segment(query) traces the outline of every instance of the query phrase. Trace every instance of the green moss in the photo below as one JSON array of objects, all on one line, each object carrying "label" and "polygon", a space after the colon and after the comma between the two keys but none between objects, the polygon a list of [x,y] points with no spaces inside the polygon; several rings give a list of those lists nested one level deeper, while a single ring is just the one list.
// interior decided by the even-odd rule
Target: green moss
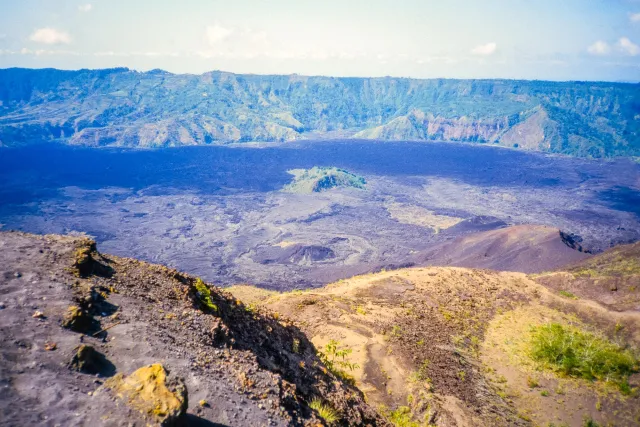
[{"label": "green moss", "polygon": [[600,427],[601,425],[588,416],[584,421],[583,423],[583,427]]},{"label": "green moss", "polygon": [[218,308],[213,302],[211,298],[211,293],[208,287],[200,278],[196,278],[195,285],[198,294],[199,300],[204,307],[214,311],[218,311]]},{"label": "green moss", "polygon": [[639,370],[638,360],[632,352],[604,338],[571,326],[566,326],[556,323],[550,323],[533,329],[531,339],[531,354],[532,358],[565,375],[592,380],[601,380],[616,384],[624,394],[631,391],[627,381],[628,377]]}]

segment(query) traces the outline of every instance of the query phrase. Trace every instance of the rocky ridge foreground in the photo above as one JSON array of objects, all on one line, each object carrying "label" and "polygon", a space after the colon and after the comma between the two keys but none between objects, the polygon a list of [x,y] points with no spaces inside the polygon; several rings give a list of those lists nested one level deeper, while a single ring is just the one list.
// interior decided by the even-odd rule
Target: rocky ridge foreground
[{"label": "rocky ridge foreground", "polygon": [[[101,255],[88,238],[0,232],[0,419],[8,426],[41,425],[281,426],[354,425],[438,426],[443,427],[559,425],[601,425],[634,426],[640,422],[640,277],[639,244],[621,246],[549,273],[531,275],[454,267],[407,268],[353,277],[319,289],[281,293],[243,286],[224,291],[175,270],[130,259]],[[614,383],[601,376],[589,379],[566,375],[531,358],[530,344],[536,330],[550,324],[591,336],[618,349],[634,360]]]},{"label": "rocky ridge foreground", "polygon": [[305,335],[289,320],[267,310],[244,304],[231,295],[175,270],[130,259],[107,256],[98,253],[93,242],[83,237],[38,236],[14,232],[0,233],[0,418],[6,426],[45,425],[56,426],[79,425],[135,425],[246,426],[325,425],[323,418],[309,405],[316,400],[337,415],[336,425],[389,425],[376,411],[366,404],[361,391],[338,378],[328,370]]},{"label": "rocky ridge foreground", "polygon": [[0,70],[0,147],[55,141],[84,146],[160,147],[255,141],[289,141],[304,138],[352,137],[367,139],[481,142],[516,148],[590,157],[639,156],[640,152],[640,117],[637,106],[640,101],[640,85],[598,82],[547,82],[541,81],[378,78],[340,78],[291,75],[242,75],[216,71],[197,75],[178,75],[159,70],[142,73],[123,68],[96,70],[65,71],[52,69],[35,70],[15,68]]}]

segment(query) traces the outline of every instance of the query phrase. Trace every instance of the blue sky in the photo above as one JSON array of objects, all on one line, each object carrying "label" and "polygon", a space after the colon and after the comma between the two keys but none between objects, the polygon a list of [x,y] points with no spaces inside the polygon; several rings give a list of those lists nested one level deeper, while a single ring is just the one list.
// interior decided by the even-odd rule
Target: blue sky
[{"label": "blue sky", "polygon": [[159,68],[178,73],[200,73],[211,70],[266,74],[272,73],[347,76],[386,76],[472,78],[519,78],[530,79],[640,81],[640,0],[325,0],[321,1],[287,0],[0,0],[0,67],[52,67],[68,69],[125,66],[140,70]]}]

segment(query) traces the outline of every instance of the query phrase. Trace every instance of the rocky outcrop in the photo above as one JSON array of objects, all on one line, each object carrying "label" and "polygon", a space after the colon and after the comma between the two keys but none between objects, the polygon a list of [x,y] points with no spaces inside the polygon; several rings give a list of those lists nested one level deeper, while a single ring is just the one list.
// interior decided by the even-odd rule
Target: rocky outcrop
[{"label": "rocky outcrop", "polygon": [[180,418],[184,415],[188,406],[188,395],[186,386],[183,379],[173,376],[160,364],[152,364],[141,368],[126,376],[119,374],[105,382],[104,387],[124,402],[130,407],[139,412],[151,423],[158,426],[167,427],[175,426]]},{"label": "rocky outcrop", "polygon": [[451,141],[486,142],[492,143],[497,141],[517,118],[501,117],[496,118],[476,119],[464,116],[452,118],[438,116],[418,110],[414,110],[410,114],[393,119],[388,123],[372,129],[368,129],[355,134],[354,138],[393,140],[418,140]]},{"label": "rocky outcrop", "polygon": [[90,345],[83,344],[74,349],[73,357],[69,365],[71,369],[81,372],[94,375],[111,376],[115,371],[115,366],[100,352]]},{"label": "rocky outcrop", "polygon": [[[7,387],[0,387],[0,420],[11,425],[173,425],[183,416],[184,425],[255,425],[315,427],[327,424],[312,403],[318,399],[337,416],[333,425],[389,426],[384,418],[366,403],[362,392],[328,369],[313,344],[291,320],[275,312],[244,303],[221,289],[175,270],[130,259],[100,255],[93,242],[81,237],[39,236],[10,232],[0,234],[0,282],[3,292],[0,307],[0,371]],[[61,326],[69,311],[76,313],[80,305],[91,320],[91,328],[79,331]],[[76,260],[89,258],[95,264],[84,276],[77,275]],[[111,274],[101,275],[108,264]]]}]

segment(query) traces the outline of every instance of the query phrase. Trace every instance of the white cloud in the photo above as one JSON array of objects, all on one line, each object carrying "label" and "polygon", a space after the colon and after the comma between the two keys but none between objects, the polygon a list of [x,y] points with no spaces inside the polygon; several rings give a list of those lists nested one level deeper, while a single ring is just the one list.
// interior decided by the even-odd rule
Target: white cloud
[{"label": "white cloud", "polygon": [[82,12],[88,12],[92,10],[92,4],[84,4],[78,6],[78,10]]},{"label": "white cloud", "polygon": [[629,15],[629,18],[631,22],[636,23],[640,23],[640,12],[638,13],[634,13]]},{"label": "white cloud", "polygon": [[54,44],[67,44],[71,42],[71,37],[67,32],[61,31],[48,27],[35,30],[30,37],[32,41],[51,45]]},{"label": "white cloud", "polygon": [[207,40],[211,46],[213,46],[229,38],[233,32],[233,30],[221,26],[217,24],[211,26],[207,26],[206,31],[206,36]]},{"label": "white cloud", "polygon": [[471,50],[471,53],[475,55],[481,55],[486,56],[491,55],[496,52],[497,48],[497,44],[495,42],[491,42],[489,43],[477,46]]},{"label": "white cloud", "polygon": [[78,52],[66,50],[61,50],[39,49],[33,50],[26,48],[22,48],[19,52],[7,51],[12,54],[31,55],[39,56],[46,55],[64,55],[81,56],[82,54]]},{"label": "white cloud", "polygon": [[590,54],[595,55],[605,55],[609,53],[611,49],[610,48],[609,44],[603,41],[599,40],[594,43],[587,48],[587,50]]},{"label": "white cloud", "polygon": [[618,49],[626,54],[631,56],[635,56],[640,54],[640,46],[634,43],[627,37],[623,37],[619,39],[617,45]]}]

